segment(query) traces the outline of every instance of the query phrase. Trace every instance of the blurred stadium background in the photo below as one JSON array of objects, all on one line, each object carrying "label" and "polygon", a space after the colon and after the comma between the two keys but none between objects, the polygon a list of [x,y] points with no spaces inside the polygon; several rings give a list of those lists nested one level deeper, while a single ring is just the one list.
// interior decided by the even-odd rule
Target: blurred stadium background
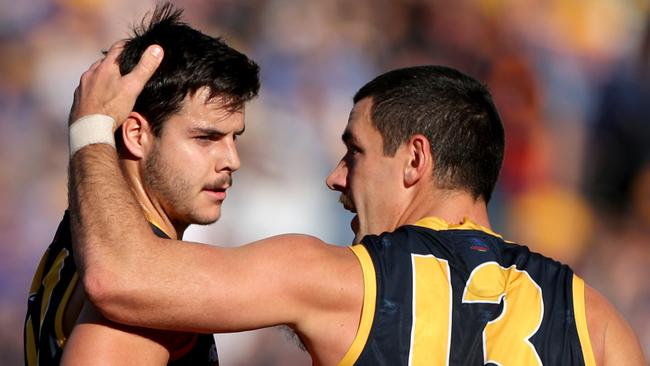
[{"label": "blurred stadium background", "polygon": [[[305,232],[335,243],[350,243],[349,216],[337,203],[338,195],[327,190],[323,181],[344,150],[339,137],[347,119],[353,93],[370,78],[388,69],[410,65],[435,63],[457,67],[487,83],[492,91],[507,129],[507,154],[497,193],[490,206],[495,231],[572,265],[591,285],[607,295],[637,331],[647,356],[650,352],[650,162],[650,71],[649,2],[640,0],[467,0],[452,1],[389,0],[323,1],[257,0],[179,0],[174,3],[184,8],[187,21],[210,35],[222,35],[230,44],[252,56],[262,66],[262,95],[248,107],[247,132],[240,141],[243,168],[238,172],[221,220],[211,227],[190,229],[185,239],[233,245],[284,232]],[[0,359],[3,365],[22,364],[22,327],[28,288],[35,268],[66,207],[67,138],[66,119],[79,76],[114,40],[127,36],[127,30],[153,7],[154,1],[100,0],[0,0],[0,267]],[[281,328],[218,337],[222,365],[306,365],[310,362]]]}]

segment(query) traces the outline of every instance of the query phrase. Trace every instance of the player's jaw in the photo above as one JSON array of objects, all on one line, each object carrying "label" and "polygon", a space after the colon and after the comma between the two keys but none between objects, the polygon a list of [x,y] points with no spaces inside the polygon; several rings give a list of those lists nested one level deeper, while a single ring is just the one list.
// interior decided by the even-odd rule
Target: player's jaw
[{"label": "player's jaw", "polygon": [[210,182],[205,184],[201,187],[200,191],[196,198],[196,201],[192,215],[193,223],[201,225],[205,225],[213,223],[220,218],[222,202],[227,199],[227,191],[232,184],[232,178],[230,174],[225,174]]},{"label": "player's jaw", "polygon": [[174,226],[179,227],[186,227],[192,224],[205,225],[213,223],[220,218],[222,202],[227,198],[227,189],[232,185],[232,179],[230,173],[222,173],[216,177],[206,178],[207,175],[214,174],[214,171],[206,173],[200,172],[211,169],[197,169],[200,163],[189,167],[185,164],[169,158],[169,154],[165,155],[160,150],[154,149],[145,164],[143,176],[146,188],[151,198],[156,200]]},{"label": "player's jaw", "polygon": [[339,201],[345,209],[355,214],[350,223],[350,227],[354,234],[355,234],[354,243],[359,243],[361,239],[365,236],[365,232],[360,232],[360,223],[359,214],[353,200],[350,196],[350,193],[342,193],[339,198]]}]

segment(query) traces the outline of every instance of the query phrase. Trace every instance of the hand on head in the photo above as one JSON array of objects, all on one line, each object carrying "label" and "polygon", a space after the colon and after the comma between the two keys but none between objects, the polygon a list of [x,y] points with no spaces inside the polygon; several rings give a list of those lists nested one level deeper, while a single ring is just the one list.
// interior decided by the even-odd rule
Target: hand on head
[{"label": "hand on head", "polygon": [[69,125],[81,117],[93,114],[103,114],[111,117],[115,120],[114,131],[118,128],[132,110],[137,97],[146,83],[158,67],[163,57],[163,49],[157,45],[150,45],[142,55],[138,63],[131,72],[122,77],[117,60],[124,47],[124,41],[120,41],[112,45],[105,57],[97,61],[81,76],[80,83],[75,91],[74,99],[69,118]]}]

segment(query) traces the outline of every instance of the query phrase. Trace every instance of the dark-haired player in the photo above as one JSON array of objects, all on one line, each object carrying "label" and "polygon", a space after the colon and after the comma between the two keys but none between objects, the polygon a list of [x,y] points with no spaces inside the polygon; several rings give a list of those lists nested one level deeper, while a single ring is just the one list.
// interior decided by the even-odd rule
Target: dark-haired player
[{"label": "dark-haired player", "polygon": [[[231,176],[240,166],[235,140],[244,129],[244,104],[255,96],[259,89],[258,66],[244,55],[219,40],[201,33],[183,22],[180,11],[167,4],[156,8],[149,23],[136,30],[134,36],[125,42],[118,62],[120,70],[126,74],[134,68],[147,47],[153,44],[162,45],[166,51],[165,60],[147,84],[116,135],[120,169],[150,226],[149,231],[162,239],[181,239],[186,228],[191,224],[209,224],[219,219],[221,212],[221,205],[231,184]],[[102,317],[86,299],[75,263],[69,216],[66,212],[53,241],[42,258],[31,287],[25,326],[25,361],[27,365],[54,365],[60,362],[67,339],[74,326],[83,337],[80,347],[65,355],[68,363],[87,365],[101,363],[128,364],[216,365],[218,361],[212,334],[151,331],[113,323]],[[207,285],[197,278],[191,285],[202,286]]]},{"label": "dark-haired player", "polygon": [[[434,65],[389,71],[360,88],[342,139],[348,150],[327,180],[328,187],[341,192],[343,205],[357,214],[352,223],[356,244],[349,248],[330,245],[314,237],[294,234],[272,237],[233,249],[173,241],[162,241],[150,232],[139,208],[119,173],[115,149],[75,132],[74,128],[91,122],[113,127],[111,120],[121,121],[133,105],[129,95],[137,93],[148,72],[121,77],[110,62],[120,51],[114,48],[100,66],[85,73],[77,95],[78,106],[72,111],[71,143],[81,147],[71,158],[71,224],[78,232],[75,243],[85,288],[92,302],[111,320],[161,329],[186,329],[221,332],[288,324],[300,336],[316,365],[643,365],[644,361],[637,338],[611,305],[564,265],[529,251],[526,247],[508,243],[490,229],[487,206],[500,169],[504,147],[504,130],[490,94],[479,82],[455,70]],[[150,53],[140,61],[144,71],[154,69],[159,58]],[[98,110],[110,116],[107,122],[92,117],[77,119]],[[186,285],[198,279],[206,282],[200,286]],[[75,329],[71,342],[81,335]]]}]

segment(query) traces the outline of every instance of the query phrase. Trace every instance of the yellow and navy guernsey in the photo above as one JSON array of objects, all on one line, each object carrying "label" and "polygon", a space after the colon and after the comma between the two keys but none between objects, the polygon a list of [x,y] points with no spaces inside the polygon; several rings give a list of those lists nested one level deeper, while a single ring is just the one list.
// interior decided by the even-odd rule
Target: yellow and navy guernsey
[{"label": "yellow and navy guernsey", "polygon": [[355,339],[340,365],[502,365],[595,365],[586,323],[584,296],[584,282],[567,266],[530,251],[527,247],[505,242],[499,235],[466,220],[461,225],[451,226],[437,218],[425,218],[413,225],[404,226],[391,233],[365,237],[361,244],[351,247],[362,265],[365,289],[364,302],[359,330]]},{"label": "yellow and navy guernsey", "polygon": [[[24,352],[25,364],[29,366],[38,365],[56,365],[60,363],[66,339],[63,329],[63,313],[79,279],[72,250],[69,215],[66,211],[53,240],[43,256],[33,279],[29,295],[24,331]],[[213,334],[196,334],[190,343],[187,352],[182,352],[178,359],[170,360],[169,365],[219,365]],[[151,224],[153,232],[159,237],[169,239],[168,235],[155,225]]]}]

